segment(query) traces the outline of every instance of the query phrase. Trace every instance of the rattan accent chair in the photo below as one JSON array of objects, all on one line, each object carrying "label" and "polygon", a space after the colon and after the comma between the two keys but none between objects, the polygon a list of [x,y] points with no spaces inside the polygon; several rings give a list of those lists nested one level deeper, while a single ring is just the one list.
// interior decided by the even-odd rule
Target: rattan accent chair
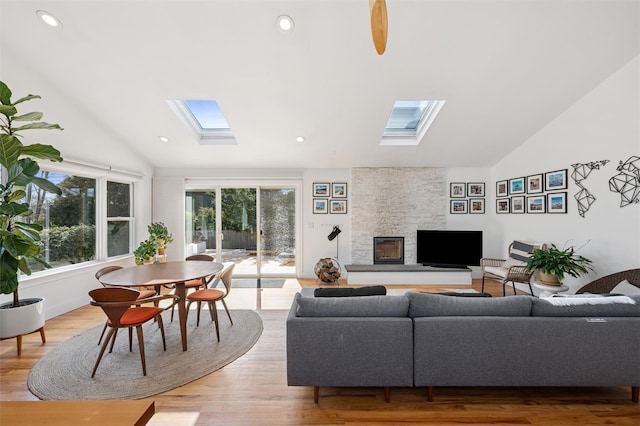
[{"label": "rattan accent chair", "polygon": [[527,257],[527,253],[517,249],[520,246],[528,246],[533,247],[528,253],[532,252],[534,248],[546,248],[546,244],[532,243],[523,243],[518,241],[514,241],[508,246],[509,259],[481,258],[480,263],[482,274],[482,292],[484,294],[485,278],[492,279],[501,282],[503,289],[503,296],[506,296],[506,284],[512,282],[514,295],[516,294],[516,290],[515,283],[523,283],[528,285],[530,290],[531,295],[533,295],[531,283],[533,272],[528,272],[524,263]]},{"label": "rattan accent chair", "polygon": [[633,286],[640,288],[640,268],[636,269],[632,269],[614,273],[597,279],[585,285],[578,290],[577,290],[576,294],[591,293],[608,293],[622,281],[626,280]]}]

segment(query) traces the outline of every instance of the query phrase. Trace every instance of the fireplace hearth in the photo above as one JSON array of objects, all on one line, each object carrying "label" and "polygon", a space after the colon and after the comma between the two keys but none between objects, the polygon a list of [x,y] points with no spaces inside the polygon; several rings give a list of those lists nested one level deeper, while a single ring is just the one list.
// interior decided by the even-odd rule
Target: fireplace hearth
[{"label": "fireplace hearth", "polygon": [[404,264],[404,237],[374,237],[374,248],[373,252],[374,258],[374,264]]}]

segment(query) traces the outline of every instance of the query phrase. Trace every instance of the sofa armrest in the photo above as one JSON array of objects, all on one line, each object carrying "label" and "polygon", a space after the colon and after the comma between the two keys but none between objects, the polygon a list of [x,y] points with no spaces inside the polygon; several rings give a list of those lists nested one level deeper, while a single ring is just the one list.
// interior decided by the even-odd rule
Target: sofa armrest
[{"label": "sofa armrest", "polygon": [[286,329],[287,385],[307,386],[413,386],[413,324],[411,318],[391,317],[296,317],[295,301],[287,317]]}]

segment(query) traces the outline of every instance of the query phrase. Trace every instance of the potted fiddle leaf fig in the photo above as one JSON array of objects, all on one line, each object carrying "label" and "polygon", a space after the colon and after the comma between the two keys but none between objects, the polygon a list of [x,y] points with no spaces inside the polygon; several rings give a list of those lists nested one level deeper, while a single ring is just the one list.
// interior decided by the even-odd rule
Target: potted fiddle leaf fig
[{"label": "potted fiddle leaf fig", "polygon": [[576,278],[586,274],[592,269],[591,260],[575,253],[575,249],[571,247],[560,249],[551,243],[550,247],[542,249],[535,249],[528,259],[526,265],[527,271],[531,272],[535,270],[539,271],[541,284],[558,286],[561,285],[566,275]]},{"label": "potted fiddle leaf fig", "polygon": [[37,175],[40,170],[39,164],[33,159],[42,159],[58,162],[63,161],[59,151],[49,145],[36,144],[24,145],[22,141],[24,131],[38,129],[63,129],[57,124],[51,124],[40,121],[43,115],[41,112],[18,113],[18,105],[31,100],[41,98],[37,95],[29,95],[12,101],[12,92],[4,82],[0,81],[0,163],[3,168],[3,178],[0,184],[0,293],[5,294],[13,294],[13,301],[0,305],[0,338],[19,336],[44,328],[44,312],[42,308],[43,298],[20,299],[18,293],[19,282],[18,277],[20,271],[26,275],[32,274],[26,259],[30,259],[47,267],[51,267],[36,256],[40,253],[39,239],[42,226],[27,219],[32,213],[25,191],[28,184],[33,184],[48,192],[61,194],[61,189],[51,182]]}]

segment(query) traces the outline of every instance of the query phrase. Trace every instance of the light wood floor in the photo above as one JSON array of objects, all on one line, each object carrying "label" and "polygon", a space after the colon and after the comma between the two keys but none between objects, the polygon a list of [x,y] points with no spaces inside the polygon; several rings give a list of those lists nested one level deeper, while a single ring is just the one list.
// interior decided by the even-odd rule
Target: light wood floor
[{"label": "light wood floor", "polygon": [[[427,403],[425,389],[415,388],[392,389],[390,404],[385,402],[382,388],[320,388],[320,404],[313,404],[313,389],[306,387],[287,387],[286,382],[285,338],[285,318],[292,297],[300,288],[318,286],[314,280],[288,280],[283,289],[234,289],[228,300],[231,309],[256,309],[264,319],[264,332],[257,344],[245,355],[226,367],[189,384],[154,397],[156,412],[149,425],[359,425],[426,424],[442,425],[461,424],[522,424],[557,425],[640,424],[640,405],[630,402],[630,388],[436,388],[434,403]],[[105,320],[99,308],[86,306],[50,320],[46,324],[47,344],[41,345],[39,333],[24,337],[22,356],[16,357],[15,339],[0,342],[0,400],[37,400],[27,389],[26,382],[30,368],[45,354],[67,339]],[[493,282],[486,290],[497,296],[502,294],[502,288]],[[418,289],[438,291],[457,287],[456,286],[425,286]],[[419,288],[415,286],[389,286],[389,288]],[[480,283],[474,280],[473,288],[480,290]]]}]

